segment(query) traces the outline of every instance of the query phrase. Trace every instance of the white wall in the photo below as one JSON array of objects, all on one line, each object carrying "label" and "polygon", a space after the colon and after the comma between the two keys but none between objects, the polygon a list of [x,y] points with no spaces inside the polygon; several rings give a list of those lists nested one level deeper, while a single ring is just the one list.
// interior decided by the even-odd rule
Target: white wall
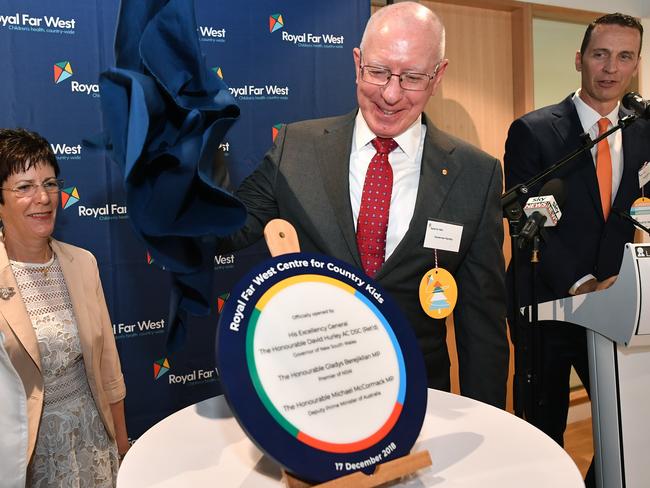
[{"label": "white wall", "polygon": [[619,0],[615,2],[611,0],[541,0],[537,1],[533,0],[520,0],[529,3],[535,3],[587,10],[603,12],[612,12],[617,11],[639,17],[650,17],[650,1],[646,0]]},{"label": "white wall", "polygon": [[585,31],[585,25],[539,19],[533,19],[533,48],[534,70],[534,108],[539,108],[556,103],[580,86],[580,76],[574,65],[575,55]]},{"label": "white wall", "polygon": [[642,18],[642,23],[644,27],[644,46],[642,50],[642,55],[644,59],[640,75],[640,92],[646,99],[650,97],[650,47],[647,46],[650,44],[650,0],[619,0],[615,2],[610,0],[520,0],[529,3],[535,3],[587,10],[605,12],[612,12],[617,11]]}]

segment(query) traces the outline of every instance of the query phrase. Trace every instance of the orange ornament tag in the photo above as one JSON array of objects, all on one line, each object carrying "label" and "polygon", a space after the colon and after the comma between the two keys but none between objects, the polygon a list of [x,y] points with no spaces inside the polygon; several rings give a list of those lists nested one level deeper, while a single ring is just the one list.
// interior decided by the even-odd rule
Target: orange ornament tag
[{"label": "orange ornament tag", "polygon": [[426,314],[435,319],[441,319],[447,317],[452,313],[457,301],[458,292],[457,285],[453,276],[446,269],[435,267],[428,271],[424,276],[421,281],[419,289],[419,297],[422,308]]},{"label": "orange ornament tag", "polygon": [[[632,205],[630,211],[630,216],[638,222],[646,227],[650,227],[650,198],[644,197],[639,197]],[[648,234],[637,228],[635,230],[634,243],[650,243],[650,237]]]}]

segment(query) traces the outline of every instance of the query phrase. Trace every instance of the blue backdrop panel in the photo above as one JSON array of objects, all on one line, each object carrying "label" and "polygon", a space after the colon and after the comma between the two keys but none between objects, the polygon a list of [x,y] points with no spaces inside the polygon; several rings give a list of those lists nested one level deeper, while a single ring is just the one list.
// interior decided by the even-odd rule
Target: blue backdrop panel
[{"label": "blue backdrop panel", "polygon": [[[50,141],[57,156],[65,182],[55,235],[59,239],[88,249],[97,257],[127,386],[126,410],[130,436],[135,439],[154,423],[181,408],[221,392],[213,354],[218,313],[233,284],[255,264],[269,256],[262,244],[237,253],[215,256],[214,309],[210,316],[191,319],[186,347],[172,356],[166,356],[165,348],[170,282],[167,273],[150,261],[147,250],[131,230],[119,169],[102,153],[81,147],[82,140],[102,132],[97,76],[113,64],[113,43],[119,0],[106,0],[46,2],[42,0],[0,0],[0,55],[5,65],[0,82],[0,127],[23,127],[38,131]],[[344,113],[356,107],[352,49],[357,46],[371,9],[369,0],[332,0],[324,2],[249,0],[196,0],[198,35],[207,65],[228,84],[242,112],[220,146],[236,185],[254,169],[272,143],[277,124]]]}]

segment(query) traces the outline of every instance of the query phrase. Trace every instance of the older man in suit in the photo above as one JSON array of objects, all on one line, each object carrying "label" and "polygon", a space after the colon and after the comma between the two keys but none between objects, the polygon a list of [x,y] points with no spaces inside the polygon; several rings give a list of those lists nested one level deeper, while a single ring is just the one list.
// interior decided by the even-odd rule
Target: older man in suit
[{"label": "older man in suit", "polygon": [[[249,209],[247,224],[223,248],[244,247],[260,238],[265,224],[273,218],[284,218],[296,227],[302,250],[330,255],[364,269],[390,293],[412,324],[426,362],[429,387],[450,390],[449,364],[444,320],[433,320],[421,309],[418,293],[420,279],[435,265],[434,250],[423,246],[429,222],[451,223],[463,228],[456,250],[437,250],[437,265],[453,274],[458,285],[458,300],[454,315],[462,394],[502,407],[505,403],[508,351],[505,328],[505,298],[502,221],[499,198],[503,187],[500,162],[475,148],[438,130],[422,111],[440,83],[449,62],[444,58],[444,26],[431,10],[412,2],[402,2],[381,9],[370,18],[359,48],[353,49],[359,110],[342,116],[285,125],[257,170],[243,182],[237,193]],[[371,197],[386,210],[370,216]],[[373,186],[381,189],[373,195]]]},{"label": "older man in suit", "polygon": [[[541,260],[538,266],[537,299],[541,302],[606,288],[616,279],[621,263],[625,244],[633,239],[633,226],[610,210],[616,208],[628,211],[635,199],[641,195],[639,184],[639,169],[650,157],[650,133],[647,121],[638,121],[623,131],[614,133],[553,176],[561,178],[566,185],[567,197],[562,209],[562,219],[555,228],[550,229],[541,249]],[[582,145],[581,134],[588,133],[592,139],[617,124],[621,115],[619,101],[638,70],[643,29],[640,23],[632,17],[616,13],[606,15],[590,23],[575,59],[575,67],[581,74],[581,88],[558,104],[532,112],[512,123],[506,144],[505,165],[506,182],[508,187],[524,182]],[[586,334],[583,328],[567,323],[541,322],[541,396],[538,400],[539,410],[535,424],[562,446],[569,401],[569,377],[573,365],[588,390],[589,386]],[[531,303],[529,287],[531,268],[522,261],[521,274],[521,305]]]}]

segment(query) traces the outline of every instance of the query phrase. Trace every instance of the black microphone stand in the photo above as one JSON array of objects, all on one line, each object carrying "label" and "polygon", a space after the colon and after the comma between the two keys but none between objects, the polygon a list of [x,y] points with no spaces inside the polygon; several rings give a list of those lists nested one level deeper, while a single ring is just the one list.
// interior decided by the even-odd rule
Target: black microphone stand
[{"label": "black microphone stand", "polygon": [[524,328],[521,321],[518,281],[520,258],[520,250],[518,245],[521,230],[526,220],[521,200],[529,197],[530,188],[556,172],[584,152],[588,152],[599,142],[618,130],[623,130],[639,118],[637,114],[631,114],[619,119],[618,124],[592,140],[586,132],[580,136],[584,144],[548,168],[524,183],[516,185],[504,193],[501,198],[503,214],[508,221],[511,240],[511,260],[512,288],[510,292],[511,309],[509,315],[511,322],[510,330],[515,350],[515,370],[513,394],[515,415],[525,418],[533,425],[537,425],[539,420],[541,374],[542,355],[540,350],[541,334],[538,325],[538,306],[536,292],[536,279],[537,265],[540,259],[540,235],[533,236],[533,249],[531,259],[532,274],[531,281],[531,304],[526,314],[530,325]]}]

